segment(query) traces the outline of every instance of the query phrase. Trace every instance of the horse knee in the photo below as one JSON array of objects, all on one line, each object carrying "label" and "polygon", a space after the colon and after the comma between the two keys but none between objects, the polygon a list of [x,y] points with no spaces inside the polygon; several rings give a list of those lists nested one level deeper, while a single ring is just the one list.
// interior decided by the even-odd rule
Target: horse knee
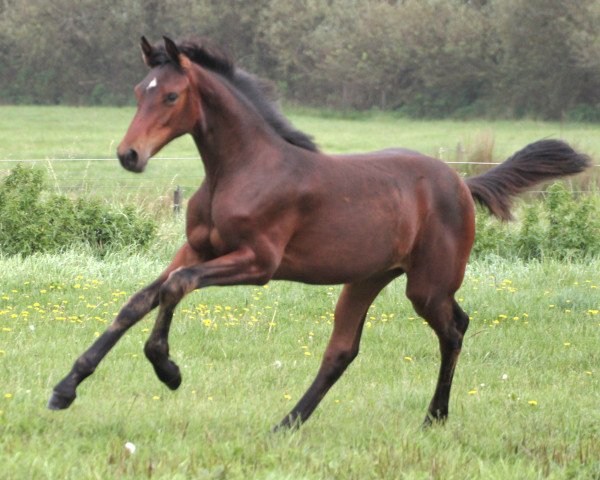
[{"label": "horse knee", "polygon": [[180,277],[174,274],[163,284],[162,284],[159,290],[159,300],[161,305],[170,304],[176,304],[182,299],[185,294],[185,289],[182,281]]}]

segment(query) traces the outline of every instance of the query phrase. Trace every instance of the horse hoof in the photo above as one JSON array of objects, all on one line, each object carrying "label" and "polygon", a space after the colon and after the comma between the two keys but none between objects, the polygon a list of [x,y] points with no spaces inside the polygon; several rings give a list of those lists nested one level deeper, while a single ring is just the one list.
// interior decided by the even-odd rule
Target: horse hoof
[{"label": "horse hoof", "polygon": [[178,375],[178,376],[164,382],[170,390],[177,390],[181,384],[182,380],[181,375]]},{"label": "horse hoof", "polygon": [[301,427],[301,422],[299,418],[292,420],[293,417],[287,416],[278,424],[274,426],[271,430],[272,433],[286,432],[289,431],[297,430]]},{"label": "horse hoof", "polygon": [[163,366],[157,367],[155,365],[155,371],[158,377],[169,389],[174,390],[178,389],[181,384],[182,380],[179,368],[175,363],[169,360],[167,364]]},{"label": "horse hoof", "polygon": [[62,410],[68,408],[72,404],[76,397],[76,395],[71,395],[73,396],[61,394],[53,390],[53,393],[47,404],[47,408],[51,410]]}]

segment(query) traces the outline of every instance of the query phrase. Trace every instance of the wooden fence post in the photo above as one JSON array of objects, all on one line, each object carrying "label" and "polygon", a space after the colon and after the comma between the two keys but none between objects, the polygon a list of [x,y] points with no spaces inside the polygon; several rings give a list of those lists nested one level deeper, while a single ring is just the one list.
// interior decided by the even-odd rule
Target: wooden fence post
[{"label": "wooden fence post", "polygon": [[175,214],[179,214],[181,209],[182,199],[182,191],[179,185],[176,189],[174,192],[173,199],[173,211]]}]

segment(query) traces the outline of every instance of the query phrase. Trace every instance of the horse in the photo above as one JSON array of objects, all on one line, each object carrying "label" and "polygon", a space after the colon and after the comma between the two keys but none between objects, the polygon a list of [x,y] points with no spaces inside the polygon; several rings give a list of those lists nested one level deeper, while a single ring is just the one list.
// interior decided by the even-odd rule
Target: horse
[{"label": "horse", "polygon": [[310,417],[315,408],[357,355],[368,308],[383,288],[402,274],[407,276],[406,295],[418,313],[438,335],[441,360],[437,383],[423,423],[424,427],[447,419],[451,384],[469,319],[454,297],[462,282],[474,239],[475,200],[488,208],[491,213],[504,220],[511,219],[511,198],[539,182],[581,172],[589,166],[589,158],[557,139],[535,141],[484,174],[464,179],[444,162],[407,149],[391,149],[365,154],[329,155],[320,151],[310,136],[294,128],[278,109],[268,84],[235,65],[229,57],[210,45],[192,39],[176,43],[165,36],[161,44],[152,45],[142,36],[141,49],[149,73],[134,89],[138,105],[134,118],[116,152],[123,168],[142,173],[151,157],[176,137],[191,134],[204,164],[205,179],[189,200],[186,212],[186,240],[164,272],[128,300],[101,336],[76,360],[69,374],[56,385],[48,404],[49,409],[67,409],[75,399],[77,386],[88,377],[125,332],[157,306],[159,314],[143,350],[160,380],[173,391],[181,385],[181,371],[169,356],[168,335],[175,308],[187,293],[210,286],[263,285],[274,279],[325,285],[344,284],[334,312],[333,330],[314,381],[298,402],[274,429],[297,427]]}]

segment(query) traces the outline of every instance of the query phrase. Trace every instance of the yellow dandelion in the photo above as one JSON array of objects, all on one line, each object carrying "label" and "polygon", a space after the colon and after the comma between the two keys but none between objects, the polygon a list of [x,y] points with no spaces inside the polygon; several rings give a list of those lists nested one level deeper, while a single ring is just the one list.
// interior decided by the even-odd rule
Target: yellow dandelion
[{"label": "yellow dandelion", "polygon": [[13,394],[11,393],[5,393],[4,396],[4,398],[9,399],[13,397]]},{"label": "yellow dandelion", "polygon": [[468,395],[476,395],[477,393],[477,389],[474,388],[468,391]]},{"label": "yellow dandelion", "polygon": [[538,404],[539,403],[535,400],[530,400],[529,399],[528,404],[532,406],[537,406]]},{"label": "yellow dandelion", "polygon": [[411,356],[405,356],[403,357],[405,361],[410,362],[414,361],[413,360]]},{"label": "yellow dandelion", "polygon": [[289,401],[292,398],[290,394],[286,393],[284,393],[283,396],[284,399]]}]

